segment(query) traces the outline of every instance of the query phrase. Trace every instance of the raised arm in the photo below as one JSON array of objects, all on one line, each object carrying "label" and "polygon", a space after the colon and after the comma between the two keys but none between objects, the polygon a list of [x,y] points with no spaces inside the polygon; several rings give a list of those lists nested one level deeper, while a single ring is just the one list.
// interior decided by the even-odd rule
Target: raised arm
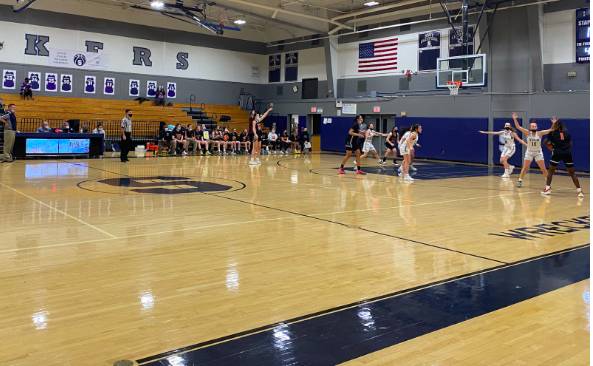
[{"label": "raised arm", "polygon": [[499,135],[503,133],[503,131],[494,132],[486,131],[481,131],[481,130],[478,132],[484,134]]},{"label": "raised arm", "polygon": [[267,116],[269,112],[273,110],[273,108],[269,108],[259,119],[260,122],[264,120],[263,119]]},{"label": "raised arm", "polygon": [[519,124],[517,119],[518,115],[515,111],[512,115],[516,128],[525,134],[528,134],[528,130],[524,128]]},{"label": "raised arm", "polygon": [[528,146],[527,143],[526,143],[520,138],[519,137],[516,133],[513,132],[512,135],[513,139],[514,138],[522,144],[526,146]]}]

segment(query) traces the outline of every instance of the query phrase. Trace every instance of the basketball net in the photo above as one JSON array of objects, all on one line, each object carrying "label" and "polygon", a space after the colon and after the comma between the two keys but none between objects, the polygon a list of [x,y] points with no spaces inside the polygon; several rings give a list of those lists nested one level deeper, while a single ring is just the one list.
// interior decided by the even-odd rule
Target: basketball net
[{"label": "basketball net", "polygon": [[462,86],[462,82],[460,81],[447,81],[447,87],[448,87],[450,91],[450,95],[454,96],[458,95],[459,88]]},{"label": "basketball net", "polygon": [[218,17],[220,27],[221,26],[226,26],[229,22],[228,13],[226,12],[221,12]]}]

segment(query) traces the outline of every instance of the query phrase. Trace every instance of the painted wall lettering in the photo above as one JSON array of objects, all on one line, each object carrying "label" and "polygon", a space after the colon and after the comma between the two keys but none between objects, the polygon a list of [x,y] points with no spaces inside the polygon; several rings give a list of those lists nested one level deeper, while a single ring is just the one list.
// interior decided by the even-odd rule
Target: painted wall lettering
[{"label": "painted wall lettering", "polygon": [[98,50],[103,50],[103,43],[99,42],[91,41],[86,41],[85,43],[87,52],[96,53],[98,53]]},{"label": "painted wall lettering", "polygon": [[152,66],[152,62],[150,59],[151,55],[151,51],[149,49],[140,47],[133,47],[134,57],[133,61],[133,65],[142,66],[142,65],[150,67]]},{"label": "painted wall lettering", "polygon": [[182,52],[180,52],[177,54],[177,58],[178,62],[176,65],[176,69],[179,69],[184,70],[188,69],[189,64],[188,61],[188,53]]},{"label": "painted wall lettering", "polygon": [[590,229],[590,216],[584,216],[566,220],[552,222],[549,224],[542,224],[533,226],[514,229],[499,233],[490,233],[487,235],[499,236],[507,238],[510,238],[526,240],[532,240],[541,239],[545,237],[550,237],[583,230]]},{"label": "painted wall lettering", "polygon": [[25,35],[26,43],[25,54],[28,55],[46,56],[47,57],[49,56],[49,52],[46,47],[45,44],[49,42],[50,39],[49,36],[27,34]]}]

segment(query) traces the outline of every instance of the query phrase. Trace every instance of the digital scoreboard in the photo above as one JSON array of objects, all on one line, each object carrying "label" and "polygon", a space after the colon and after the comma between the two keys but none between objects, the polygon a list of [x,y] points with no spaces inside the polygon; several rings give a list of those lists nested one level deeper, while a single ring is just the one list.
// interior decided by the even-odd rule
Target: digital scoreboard
[{"label": "digital scoreboard", "polygon": [[576,63],[585,63],[590,62],[590,8],[581,8],[576,11]]}]

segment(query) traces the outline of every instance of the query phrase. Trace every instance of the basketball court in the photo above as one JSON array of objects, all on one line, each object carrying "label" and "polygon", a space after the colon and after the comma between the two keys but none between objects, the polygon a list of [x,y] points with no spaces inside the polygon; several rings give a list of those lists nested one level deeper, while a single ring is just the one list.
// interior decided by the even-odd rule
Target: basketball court
[{"label": "basketball court", "polygon": [[[327,364],[368,365],[418,364],[437,361],[447,364],[491,364],[538,359],[543,364],[585,364],[588,359],[589,307],[588,273],[590,213],[588,199],[576,199],[568,176],[557,176],[552,197],[540,196],[543,179],[539,172],[530,172],[521,191],[499,177],[501,168],[418,160],[416,182],[409,184],[396,177],[394,167],[377,167],[366,158],[367,176],[336,174],[341,155],[315,154],[304,157],[265,156],[261,166],[247,166],[248,157],[132,158],[130,163],[122,166],[117,159],[26,161],[2,165],[1,198],[4,213],[1,258],[4,281],[1,365],[58,364],[112,364],[119,360],[132,360],[144,365]],[[589,176],[580,176],[582,186],[589,186]],[[548,342],[559,342],[558,347],[542,347]]]},{"label": "basketball court", "polygon": [[[348,0],[185,0],[0,0],[0,149],[0,366],[326,366],[515,365],[578,366],[590,364],[590,10],[586,0]],[[548,183],[541,173],[555,164],[562,161]],[[529,157],[541,166],[531,165],[524,178],[518,179]],[[357,164],[356,155],[363,150],[370,154]],[[257,157],[259,140],[269,147]]]}]

